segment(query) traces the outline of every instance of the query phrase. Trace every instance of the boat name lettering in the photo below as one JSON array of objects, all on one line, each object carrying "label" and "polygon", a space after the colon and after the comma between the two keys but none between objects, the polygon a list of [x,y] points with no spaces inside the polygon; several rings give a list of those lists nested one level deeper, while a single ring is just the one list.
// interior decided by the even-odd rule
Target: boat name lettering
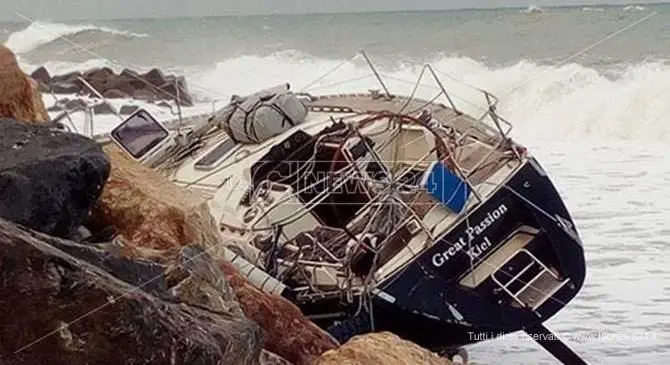
[{"label": "boat name lettering", "polygon": [[432,262],[435,267],[440,267],[446,263],[449,259],[465,249],[468,256],[472,259],[478,258],[481,254],[492,246],[490,239],[485,236],[480,242],[476,243],[473,241],[480,236],[491,226],[505,214],[508,210],[505,204],[501,204],[499,207],[491,211],[478,223],[467,227],[465,234],[460,237],[444,251],[436,253],[432,258]]}]

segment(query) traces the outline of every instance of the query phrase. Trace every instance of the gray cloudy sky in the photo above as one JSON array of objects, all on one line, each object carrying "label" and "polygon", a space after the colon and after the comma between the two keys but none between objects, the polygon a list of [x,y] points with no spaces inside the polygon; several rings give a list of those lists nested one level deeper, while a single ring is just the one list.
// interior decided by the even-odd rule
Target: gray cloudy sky
[{"label": "gray cloudy sky", "polygon": [[19,12],[30,18],[48,20],[104,18],[160,17],[210,15],[282,13],[380,11],[415,9],[441,9],[471,7],[496,7],[537,5],[541,6],[560,5],[585,5],[597,3],[620,4],[644,3],[638,0],[436,0],[0,0],[0,20],[20,20],[14,13]]}]

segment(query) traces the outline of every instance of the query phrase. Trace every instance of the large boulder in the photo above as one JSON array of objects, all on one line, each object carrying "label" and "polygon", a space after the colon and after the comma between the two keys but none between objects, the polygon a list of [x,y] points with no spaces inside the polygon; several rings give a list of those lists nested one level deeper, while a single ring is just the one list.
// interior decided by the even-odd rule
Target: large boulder
[{"label": "large boulder", "polygon": [[314,365],[418,365],[451,365],[452,363],[447,359],[420,347],[413,343],[402,339],[395,335],[388,332],[378,332],[354,337],[338,349],[329,351],[323,354],[319,359],[314,362]]},{"label": "large boulder", "polygon": [[52,83],[49,90],[55,94],[78,94],[82,90],[82,86],[80,84],[67,82],[59,82],[55,83]]},{"label": "large boulder", "polygon": [[167,278],[171,296],[178,298],[182,302],[211,311],[211,312],[244,318],[244,314],[233,291],[225,279],[223,274],[208,252],[194,246],[188,246],[181,249],[175,257],[167,266]]},{"label": "large boulder", "polygon": [[13,52],[4,46],[0,45],[0,118],[8,118],[15,119],[30,123],[42,123],[48,121],[49,117],[43,102],[38,83],[26,75],[20,68]]},{"label": "large boulder", "polygon": [[118,76],[114,76],[109,78],[108,79],[104,89],[105,97],[109,92],[114,90],[119,91],[126,95],[124,98],[128,97],[134,93],[135,89],[130,82]]},{"label": "large boulder", "polygon": [[221,260],[220,265],[226,276],[226,280],[231,286],[246,317],[254,321],[263,328],[265,335],[265,349],[277,354],[296,365],[311,365],[315,359],[328,350],[335,349],[338,345],[337,341],[326,332],[304,317],[299,308],[287,300],[279,296],[266,293],[258,289],[241,276],[232,264]]},{"label": "large boulder", "polygon": [[157,92],[159,99],[165,99],[176,100],[178,96],[180,98],[178,100],[180,105],[185,106],[192,106],[193,102],[192,98],[189,93],[185,79],[182,77],[178,78],[171,78],[168,82],[164,84],[159,87],[160,92]]},{"label": "large boulder", "polygon": [[140,288],[144,291],[163,299],[183,303],[229,317],[244,319],[244,315],[233,291],[216,263],[207,252],[194,246],[187,246],[178,250],[170,250],[162,252],[159,260],[154,260],[158,257],[144,257],[131,249],[127,249],[121,242],[110,242],[85,245],[63,240],[44,238],[46,242],[72,256],[102,269],[115,277]]},{"label": "large boulder", "polygon": [[170,182],[166,177],[155,171],[132,160],[114,144],[109,144],[103,148],[111,162],[111,172],[90,222],[92,229],[101,229],[108,226],[114,226],[118,234],[131,246],[144,251],[159,251],[177,248],[197,243],[203,249],[212,249],[219,245],[221,237],[218,225],[210,213],[206,199],[198,194],[179,187]]},{"label": "large boulder", "polygon": [[0,217],[48,234],[61,237],[71,237],[78,228],[88,219],[91,209],[99,198],[106,180],[110,172],[110,164],[107,157],[95,141],[81,135],[58,130],[50,125],[26,124],[12,119],[0,119]]},{"label": "large boulder", "polygon": [[140,76],[149,83],[154,86],[160,86],[166,84],[168,81],[168,79],[161,70],[154,68],[149,71],[145,74]]},{"label": "large boulder", "polygon": [[73,71],[75,72],[70,72],[65,74],[52,76],[51,81],[53,83],[58,83],[62,82],[67,83],[79,83],[78,79],[84,75],[82,73],[78,71]]},{"label": "large boulder", "polygon": [[45,67],[39,67],[31,74],[31,78],[37,82],[43,84],[48,84],[51,80],[51,76],[49,72],[47,71]]},{"label": "large boulder", "polygon": [[[209,310],[157,297],[136,286],[144,278],[135,277],[133,286],[116,278],[106,271],[86,261],[108,262],[91,249],[34,232],[25,231],[0,218],[0,309],[0,358],[3,365],[34,364],[106,364],[112,362],[122,364],[217,364],[254,365],[258,363],[262,345],[262,336],[259,327],[244,318],[216,313]],[[86,255],[88,260],[78,259],[56,247]],[[107,270],[119,270],[118,264],[104,266]],[[142,266],[136,271],[148,273],[152,270]],[[162,291],[160,285],[153,290]]]},{"label": "large boulder", "polygon": [[52,93],[57,94],[82,94],[84,88],[84,84],[78,79],[83,77],[81,72],[76,71],[65,74],[52,76],[51,80],[47,86]]},{"label": "large boulder", "polygon": [[275,354],[265,350],[263,350],[260,356],[259,361],[259,365],[294,365],[289,362],[285,359]]}]

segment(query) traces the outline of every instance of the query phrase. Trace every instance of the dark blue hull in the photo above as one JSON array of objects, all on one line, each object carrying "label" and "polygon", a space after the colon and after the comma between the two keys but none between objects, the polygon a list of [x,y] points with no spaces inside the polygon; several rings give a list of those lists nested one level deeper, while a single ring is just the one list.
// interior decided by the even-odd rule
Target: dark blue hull
[{"label": "dark blue hull", "polygon": [[[569,213],[554,186],[536,161],[532,160],[524,166],[499,191],[469,214],[468,219],[439,239],[437,243],[378,287],[383,292],[371,300],[362,308],[339,308],[359,312],[357,317],[317,321],[341,341],[345,341],[352,336],[371,331],[390,331],[433,351],[439,351],[489,339],[496,335],[527,329],[541,324],[554,315],[577,295],[585,280],[585,262],[583,249]],[[507,262],[494,268],[492,262],[501,263],[499,256],[519,241],[519,237],[525,237],[523,252],[512,250]],[[478,272],[493,273],[498,282],[491,277],[481,275],[477,281],[468,282],[473,268]],[[303,307],[308,312],[314,313],[318,303]],[[532,236],[522,232],[529,228],[534,230]],[[552,272],[542,271],[545,266]]]}]

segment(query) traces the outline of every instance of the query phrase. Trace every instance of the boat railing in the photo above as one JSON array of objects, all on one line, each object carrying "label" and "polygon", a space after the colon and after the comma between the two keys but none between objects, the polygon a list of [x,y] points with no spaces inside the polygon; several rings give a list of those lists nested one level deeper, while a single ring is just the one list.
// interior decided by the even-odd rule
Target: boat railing
[{"label": "boat railing", "polygon": [[[92,109],[88,104],[83,106],[77,106],[71,110],[67,110],[62,112],[55,117],[51,119],[51,122],[54,123],[63,125],[68,131],[73,132],[84,135],[88,137],[92,136],[92,118],[89,116],[92,115]],[[72,115],[80,112],[85,113],[84,131],[79,131],[79,130],[72,119]],[[64,124],[63,122],[66,118],[69,124]]]},{"label": "boat railing", "polygon": [[[478,193],[476,188],[471,180],[472,175],[497,151],[509,148],[513,152],[513,156],[520,162],[522,158],[516,148],[510,148],[510,135],[513,128],[512,124],[506,120],[497,113],[497,107],[500,101],[496,96],[485,90],[477,88],[477,90],[483,94],[487,105],[484,112],[478,117],[473,120],[472,127],[490,137],[491,149],[465,173],[460,165],[455,161],[455,167],[476,198],[479,204],[482,200],[482,196]],[[444,85],[431,65],[427,64],[423,68],[429,70],[436,84],[439,86],[440,91],[447,99],[452,108],[459,117],[463,114],[456,106]],[[470,130],[465,130],[461,135],[457,141],[460,146],[465,140],[473,135]]]}]

